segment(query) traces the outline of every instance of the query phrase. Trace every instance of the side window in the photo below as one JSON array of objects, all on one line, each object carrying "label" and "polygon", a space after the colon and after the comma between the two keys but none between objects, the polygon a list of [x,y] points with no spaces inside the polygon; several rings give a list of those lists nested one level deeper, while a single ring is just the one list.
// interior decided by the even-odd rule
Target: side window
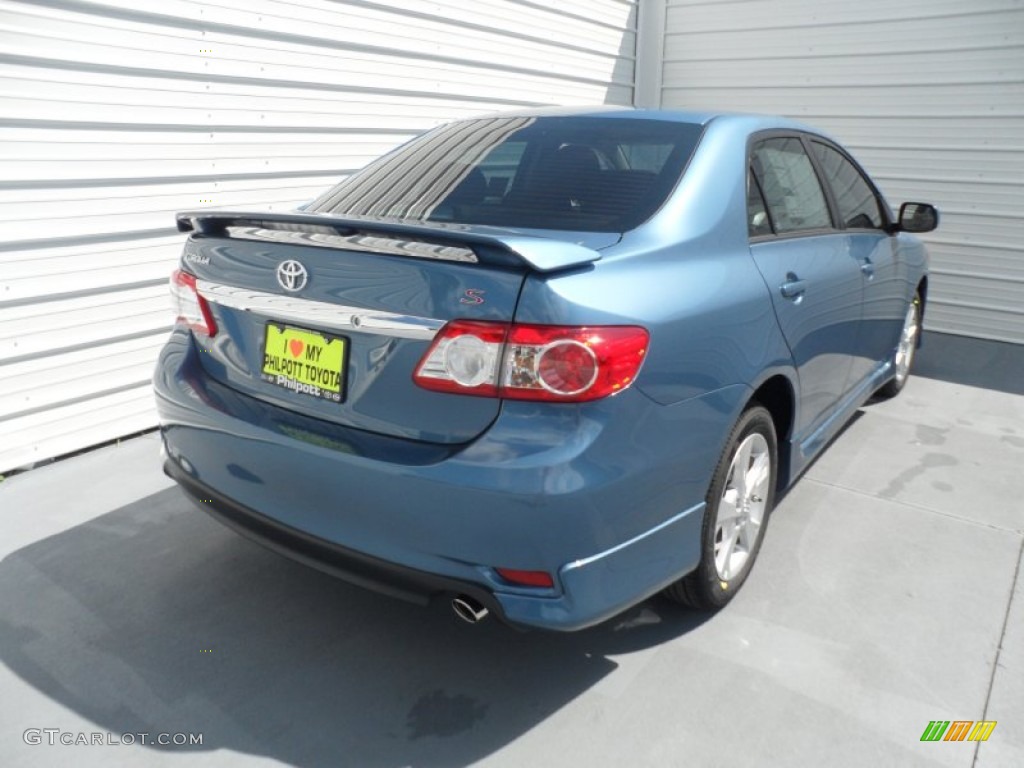
[{"label": "side window", "polygon": [[841,218],[846,228],[882,228],[884,221],[879,202],[872,188],[859,171],[848,159],[830,146],[817,142],[812,142],[813,150],[819,161],[827,183],[831,187],[838,206]]},{"label": "side window", "polygon": [[772,234],[772,228],[762,194],[751,170],[748,174],[747,185],[748,231],[750,237],[754,237]]},{"label": "side window", "polygon": [[755,145],[752,158],[754,171],[761,188],[776,234],[783,234],[831,227],[832,223],[826,199],[810,159],[804,150],[802,142],[797,138],[787,138],[779,137],[765,140]]},{"label": "side window", "polygon": [[617,148],[625,165],[625,169],[656,173],[660,172],[666,161],[674,148],[670,143],[635,143],[631,144],[620,144]]}]

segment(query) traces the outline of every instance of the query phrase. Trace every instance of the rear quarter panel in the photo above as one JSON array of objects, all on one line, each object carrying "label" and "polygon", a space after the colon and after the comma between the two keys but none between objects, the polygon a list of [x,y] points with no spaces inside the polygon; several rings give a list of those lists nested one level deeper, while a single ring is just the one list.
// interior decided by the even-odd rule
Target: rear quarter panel
[{"label": "rear quarter panel", "polygon": [[[777,326],[766,285],[751,257],[746,226],[746,135],[764,126],[760,120],[746,118],[711,121],[679,185],[659,212],[641,227],[625,234],[619,243],[603,251],[601,261],[582,269],[550,276],[533,275],[525,282],[516,317],[522,322],[584,324],[640,324],[651,332],[649,353],[635,385],[656,404],[669,405],[740,383],[752,390],[770,376],[780,372],[793,380],[791,357]],[[737,413],[728,414],[730,426]]]}]

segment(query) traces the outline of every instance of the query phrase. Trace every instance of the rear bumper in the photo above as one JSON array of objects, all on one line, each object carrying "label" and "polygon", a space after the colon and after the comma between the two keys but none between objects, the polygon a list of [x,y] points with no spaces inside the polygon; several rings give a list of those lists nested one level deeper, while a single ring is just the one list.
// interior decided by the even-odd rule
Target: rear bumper
[{"label": "rear bumper", "polygon": [[[507,408],[486,433],[466,447],[417,444],[326,424],[247,397],[205,378],[188,335],[176,331],[161,355],[154,382],[169,473],[204,510],[231,527],[277,551],[362,586],[422,603],[439,594],[468,593],[509,623],[563,630],[578,629],[605,620],[690,571],[699,561],[704,492],[721,435],[729,428],[732,401],[743,393],[719,393],[672,406],[659,406],[632,389],[586,410],[575,407],[554,408],[525,404]],[[543,570],[556,576],[554,589],[520,588],[502,581],[494,567]]]},{"label": "rear bumper", "polygon": [[346,548],[283,524],[233,501],[216,490],[196,480],[179,464],[169,459],[164,462],[164,473],[176,482],[193,503],[219,522],[265,547],[299,562],[358,586],[393,597],[424,605],[434,596],[468,594],[503,618],[503,611],[490,592],[471,582],[460,581],[405,567]]},{"label": "rear bumper", "polygon": [[[403,600],[425,605],[435,598],[469,594],[505,623],[526,624],[564,630],[580,629],[602,619],[610,607],[599,603],[590,607],[600,611],[596,619],[581,616],[566,597],[559,599],[495,593],[475,582],[456,579],[407,567],[343,547],[282,524],[234,501],[194,479],[178,464],[168,459],[164,465],[164,472],[178,484],[193,503],[216,520],[249,539],[280,554],[360,587]],[[561,581],[572,595],[587,595],[599,580],[612,587],[602,593],[608,595],[615,592],[615,583],[639,561],[648,561],[647,554],[656,554],[658,535],[671,535],[673,526],[696,522],[699,527],[701,509],[691,509],[655,531],[600,555],[567,565],[560,571]]]}]

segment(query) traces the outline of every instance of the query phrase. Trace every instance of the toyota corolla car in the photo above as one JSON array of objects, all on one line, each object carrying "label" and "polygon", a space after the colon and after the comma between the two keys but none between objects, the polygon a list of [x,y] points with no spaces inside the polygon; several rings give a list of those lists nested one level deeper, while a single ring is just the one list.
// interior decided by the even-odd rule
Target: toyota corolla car
[{"label": "toyota corolla car", "polygon": [[178,214],[178,227],[189,236],[171,283],[178,318],[154,374],[167,472],[202,510],[268,547],[357,584],[411,600],[445,599],[468,622],[493,614],[514,625],[571,630],[595,624],[657,592],[698,609],[720,609],[750,574],[774,503],[867,398],[898,393],[908,379],[928,296],[927,253],[913,233],[934,229],[939,213],[927,203],[904,203],[896,215],[851,155],[825,134],[781,118],[600,108],[513,113],[454,122],[420,136],[355,173],[298,212],[265,214],[208,210]]}]

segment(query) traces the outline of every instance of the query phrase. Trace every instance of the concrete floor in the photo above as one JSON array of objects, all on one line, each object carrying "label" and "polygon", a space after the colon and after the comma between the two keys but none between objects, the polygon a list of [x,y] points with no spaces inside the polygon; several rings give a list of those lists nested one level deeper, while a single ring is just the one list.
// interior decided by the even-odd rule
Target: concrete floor
[{"label": "concrete floor", "polygon": [[[748,765],[881,766],[1024,766],[1024,598],[1020,564],[1024,529],[1024,396],[917,376],[897,400],[867,406],[777,508],[753,576],[729,608],[713,616],[686,613],[656,597],[602,626],[577,634],[516,633],[493,621],[474,628],[458,623],[446,610],[423,609],[366,593],[264,551],[192,509],[159,471],[157,436],[151,434],[18,475],[0,485],[0,766],[234,765],[357,766],[744,766]],[[32,727],[71,733],[202,733],[201,747],[73,746],[25,744],[23,734]],[[988,742],[919,742],[930,720],[998,720]]]}]

